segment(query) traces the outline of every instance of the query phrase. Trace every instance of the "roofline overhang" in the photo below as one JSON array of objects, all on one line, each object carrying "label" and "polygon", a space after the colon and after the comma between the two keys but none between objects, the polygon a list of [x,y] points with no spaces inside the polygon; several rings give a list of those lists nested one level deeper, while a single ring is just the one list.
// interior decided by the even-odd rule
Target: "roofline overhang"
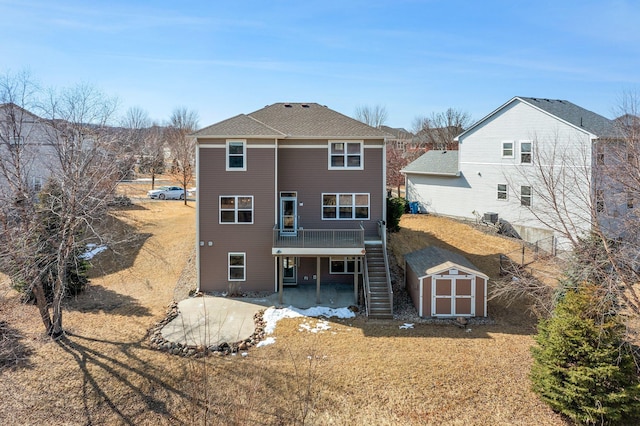
[{"label": "roofline overhang", "polygon": [[459,142],[459,138],[464,136],[468,133],[472,132],[474,128],[487,121],[494,115],[508,105],[512,103],[517,100],[528,105],[533,108],[566,124],[576,129],[589,135],[592,139],[596,139],[599,137],[585,129],[568,122],[565,120],[538,107],[528,102],[524,99],[518,96],[515,96],[505,103],[485,116],[481,119],[472,125],[467,129],[459,135],[454,138],[454,142]]},{"label": "roofline overhang", "polygon": [[448,261],[428,269],[424,273],[424,275],[418,276],[419,279],[423,279],[425,278],[453,268],[458,269],[471,274],[476,275],[487,280],[490,278],[483,273],[478,270],[466,267],[455,262]]},{"label": "roofline overhang", "polygon": [[459,171],[455,173],[441,173],[429,172],[411,171],[407,171],[403,169],[404,170],[400,170],[400,172],[406,175],[407,174],[429,175],[437,176],[454,177],[459,177],[461,173]]},{"label": "roofline overhang", "polygon": [[194,136],[199,144],[200,143],[199,139],[268,139],[289,140],[343,140],[381,140],[386,144],[386,138],[379,136],[316,136],[278,135],[200,135]]}]

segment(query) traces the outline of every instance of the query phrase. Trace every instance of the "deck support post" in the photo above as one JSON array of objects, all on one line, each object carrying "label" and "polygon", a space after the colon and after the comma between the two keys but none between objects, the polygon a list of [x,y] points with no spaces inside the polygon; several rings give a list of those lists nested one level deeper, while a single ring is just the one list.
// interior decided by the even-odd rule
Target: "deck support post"
[{"label": "deck support post", "polygon": [[284,304],[283,303],[283,273],[282,256],[277,256],[278,280],[278,293],[279,291],[278,300],[280,305]]},{"label": "deck support post", "polygon": [[355,260],[354,275],[354,304],[358,305],[357,304],[358,300],[358,285],[360,270],[359,271],[360,262],[360,258],[356,256]]},{"label": "deck support post", "polygon": [[321,303],[320,292],[320,281],[321,263],[321,259],[318,255],[317,259],[316,278],[316,303],[319,304]]}]

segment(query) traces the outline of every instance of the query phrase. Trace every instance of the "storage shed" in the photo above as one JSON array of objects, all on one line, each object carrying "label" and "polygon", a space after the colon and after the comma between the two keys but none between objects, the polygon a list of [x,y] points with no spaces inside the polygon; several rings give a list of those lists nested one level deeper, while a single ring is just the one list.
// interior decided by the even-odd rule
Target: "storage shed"
[{"label": "storage shed", "polygon": [[487,291],[488,277],[463,256],[435,246],[431,246],[405,255],[405,285],[421,317],[462,317],[487,316]]}]

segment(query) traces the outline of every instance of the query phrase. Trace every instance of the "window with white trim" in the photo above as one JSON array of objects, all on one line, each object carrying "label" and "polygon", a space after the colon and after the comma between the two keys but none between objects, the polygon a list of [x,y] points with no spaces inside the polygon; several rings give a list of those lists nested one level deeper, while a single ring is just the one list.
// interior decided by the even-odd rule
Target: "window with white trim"
[{"label": "window with white trim", "polygon": [[21,136],[11,136],[9,139],[9,145],[12,146],[22,146],[24,143],[24,138]]},{"label": "window with white trim", "polygon": [[505,158],[513,158],[514,156],[514,142],[512,141],[503,141],[502,144],[502,157]]},{"label": "window with white trim", "polygon": [[228,252],[228,281],[246,281],[246,253],[236,252]]},{"label": "window with white trim", "polygon": [[522,207],[523,206],[529,207],[531,206],[532,196],[532,190],[531,186],[521,186],[521,195],[520,199]]},{"label": "window with white trim", "polygon": [[223,224],[227,223],[236,224],[253,224],[253,196],[220,196],[219,223]]},{"label": "window with white trim", "polygon": [[355,257],[330,257],[330,274],[351,274],[355,273],[356,269],[356,262],[358,262],[358,271],[362,273],[362,268],[361,263],[359,259]]},{"label": "window with white trim", "polygon": [[500,200],[507,200],[508,198],[508,188],[507,184],[498,184],[497,187],[497,199]]},{"label": "window with white trim", "polygon": [[370,197],[368,193],[322,193],[322,220],[361,220],[369,219],[369,201]]},{"label": "window with white trim", "polygon": [[341,141],[329,141],[329,169],[332,170],[352,169],[361,170],[363,169],[363,142]]},{"label": "window with white trim", "polygon": [[226,144],[226,171],[246,171],[246,140],[228,140]]},{"label": "window with white trim", "polygon": [[532,142],[526,141],[528,142],[520,142],[520,163],[523,164],[531,164],[532,162]]},{"label": "window with white trim", "polygon": [[40,192],[42,190],[43,184],[43,178],[37,176],[32,178],[32,186],[31,184],[32,189],[36,192]]},{"label": "window with white trim", "polygon": [[596,210],[599,214],[600,213],[604,212],[605,208],[604,197],[604,190],[597,190],[596,193]]}]

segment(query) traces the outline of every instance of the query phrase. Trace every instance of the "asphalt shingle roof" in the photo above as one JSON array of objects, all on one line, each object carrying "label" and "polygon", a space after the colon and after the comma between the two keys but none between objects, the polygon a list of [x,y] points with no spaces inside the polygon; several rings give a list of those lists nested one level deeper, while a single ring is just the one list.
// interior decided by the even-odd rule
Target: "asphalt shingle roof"
[{"label": "asphalt shingle roof", "polygon": [[409,253],[403,257],[412,270],[416,272],[419,277],[439,272],[446,269],[454,267],[457,265],[480,275],[487,276],[462,255],[434,246],[430,246],[423,249]]},{"label": "asphalt shingle roof", "polygon": [[403,171],[407,173],[416,173],[440,175],[450,175],[455,176],[459,173],[458,162],[458,151],[430,150],[406,166]]},{"label": "asphalt shingle roof", "polygon": [[589,132],[601,138],[617,137],[618,133],[614,121],[608,119],[594,112],[585,109],[565,100],[559,100],[538,98],[522,97],[517,97],[520,99],[545,111],[577,127],[583,128]]},{"label": "asphalt shingle roof", "polygon": [[201,137],[206,136],[214,137],[253,136],[287,137],[292,138],[298,137],[303,138],[384,138],[390,136],[385,132],[375,128],[316,103],[276,103],[246,115],[242,114],[204,128],[193,135]]}]

